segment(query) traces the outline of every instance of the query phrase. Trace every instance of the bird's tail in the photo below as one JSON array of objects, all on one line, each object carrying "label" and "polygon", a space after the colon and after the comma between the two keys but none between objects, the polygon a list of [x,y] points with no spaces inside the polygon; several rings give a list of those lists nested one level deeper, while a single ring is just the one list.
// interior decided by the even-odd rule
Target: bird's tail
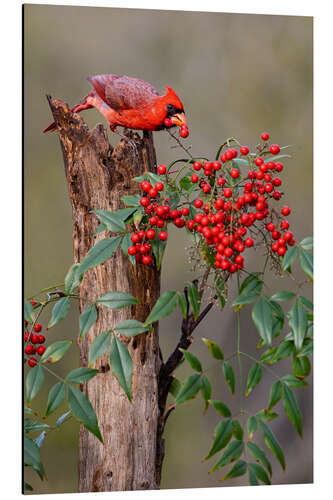
[{"label": "bird's tail", "polygon": [[[92,105],[87,103],[87,97],[89,96],[86,96],[79,104],[73,107],[70,111],[76,113],[78,113],[84,110],[89,109],[93,107]],[[56,130],[56,126],[55,122],[53,122],[47,127],[43,130],[43,133],[49,132],[53,132]]]}]

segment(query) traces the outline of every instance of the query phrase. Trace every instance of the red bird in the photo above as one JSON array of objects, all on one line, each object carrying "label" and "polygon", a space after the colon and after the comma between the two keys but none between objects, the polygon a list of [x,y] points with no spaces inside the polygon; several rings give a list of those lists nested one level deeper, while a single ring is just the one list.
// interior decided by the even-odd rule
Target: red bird
[{"label": "red bird", "polygon": [[[109,123],[111,131],[116,132],[116,127],[121,126],[129,129],[157,131],[175,126],[181,127],[181,136],[185,138],[188,134],[187,124],[182,103],[177,95],[171,87],[166,86],[166,92],[161,96],[151,84],[139,79],[126,76],[108,74],[87,77],[93,89],[80,103],[72,108],[71,112],[78,112],[95,107],[99,110]],[[56,124],[53,123],[42,131],[44,132],[56,130]]]}]

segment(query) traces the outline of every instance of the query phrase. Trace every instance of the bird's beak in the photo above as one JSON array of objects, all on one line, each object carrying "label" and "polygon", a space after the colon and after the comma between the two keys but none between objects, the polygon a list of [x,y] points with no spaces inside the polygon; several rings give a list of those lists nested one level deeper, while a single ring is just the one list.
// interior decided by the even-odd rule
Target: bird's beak
[{"label": "bird's beak", "polygon": [[187,125],[187,121],[184,113],[179,113],[172,116],[171,119],[173,125],[176,125],[180,127],[183,125]]}]

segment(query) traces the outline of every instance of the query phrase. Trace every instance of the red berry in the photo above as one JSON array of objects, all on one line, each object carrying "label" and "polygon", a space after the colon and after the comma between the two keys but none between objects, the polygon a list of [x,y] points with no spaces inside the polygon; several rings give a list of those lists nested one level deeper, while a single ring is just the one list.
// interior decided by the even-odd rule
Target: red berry
[{"label": "red berry", "polygon": [[252,238],[248,237],[250,238],[246,238],[244,244],[245,242],[245,246],[250,247],[252,247],[254,243]]},{"label": "red berry", "polygon": [[281,229],[284,229],[285,230],[289,228],[290,226],[289,222],[287,220],[283,220],[281,223]]},{"label": "red berry", "polygon": [[226,182],[226,180],[224,178],[220,177],[217,179],[217,183],[219,186],[223,186]]},{"label": "red berry", "polygon": [[231,263],[229,268],[229,272],[231,273],[235,273],[237,270],[237,266],[233,263]]},{"label": "red berry", "polygon": [[36,323],[34,327],[34,331],[37,333],[41,331],[42,329],[42,325],[38,323]]},{"label": "red berry", "polygon": [[240,153],[243,155],[247,155],[249,152],[249,148],[246,146],[241,146],[240,149]]},{"label": "red berry", "polygon": [[274,231],[275,227],[276,226],[272,223],[268,223],[267,225],[266,223],[266,229],[271,232]]},{"label": "red berry", "polygon": [[187,126],[185,125],[184,124],[181,128],[180,135],[182,138],[187,138],[189,135],[189,131]]},{"label": "red berry", "polygon": [[162,175],[164,175],[166,173],[166,169],[167,170],[165,165],[161,164],[162,165],[159,165],[157,169],[159,174]]},{"label": "red berry", "polygon": [[158,221],[158,217],[154,216],[152,216],[151,218],[150,216],[149,223],[152,226],[156,225]]},{"label": "red berry", "polygon": [[282,246],[280,246],[277,251],[279,253],[277,254],[281,256],[285,255],[286,251],[287,251],[286,247]]},{"label": "red berry", "polygon": [[290,241],[293,237],[293,233],[289,231],[287,231],[285,232],[283,237],[285,241]]},{"label": "red berry", "polygon": [[258,166],[259,166],[264,163],[264,160],[260,157],[258,157],[256,158],[254,163]]},{"label": "red berry", "polygon": [[142,197],[140,200],[140,202],[141,206],[146,207],[149,205],[149,199],[146,197]]},{"label": "red berry", "polygon": [[36,366],[37,362],[36,358],[32,357],[31,357],[28,362],[28,364],[31,368],[32,367]]},{"label": "red berry", "polygon": [[230,198],[232,195],[232,189],[228,188],[225,188],[223,192],[224,193],[224,197],[226,198]]},{"label": "red berry", "polygon": [[280,147],[276,144],[272,144],[270,148],[270,150],[271,154],[275,155],[279,153],[280,151]]},{"label": "red berry", "polygon": [[232,168],[230,172],[230,176],[234,179],[238,178],[240,174],[239,170],[236,168]]},{"label": "red berry", "polygon": [[24,334],[24,341],[27,342],[29,338],[29,332],[28,332]]},{"label": "red berry", "polygon": [[189,220],[187,223],[187,226],[189,230],[193,230],[195,226],[195,222],[193,220]]},{"label": "red berry", "polygon": [[151,264],[152,260],[151,256],[149,255],[144,255],[141,260],[143,264],[147,265]]},{"label": "red berry", "polygon": [[223,270],[227,270],[229,268],[230,264],[231,263],[227,260],[225,259],[221,261],[221,267]]},{"label": "red berry", "polygon": [[35,301],[30,301],[30,303],[33,307],[37,305],[37,302]]},{"label": "red berry", "polygon": [[227,161],[232,159],[233,157],[233,155],[232,150],[228,150],[225,152],[225,156],[227,160]]},{"label": "red berry", "polygon": [[189,214],[189,208],[187,207],[183,207],[182,210],[182,215],[184,216],[188,216]]},{"label": "red berry", "polygon": [[30,338],[30,341],[34,344],[40,343],[39,342],[39,336],[35,334],[32,334]]},{"label": "red berry", "polygon": [[216,172],[217,171],[221,169],[221,163],[218,161],[214,161],[213,164],[213,168]]},{"label": "red berry", "polygon": [[38,355],[42,356],[44,353],[46,349],[44,346],[40,345],[37,350]]},{"label": "red berry", "polygon": [[281,179],[276,177],[276,179],[275,177],[272,181],[273,185],[277,187],[281,185],[282,181],[281,183]]},{"label": "red berry", "polygon": [[287,241],[283,238],[279,238],[277,241],[278,245],[281,246],[285,246],[286,242]]},{"label": "red berry", "polygon": [[149,191],[152,187],[150,183],[146,180],[143,180],[140,185],[141,189],[146,192],[150,192]]},{"label": "red berry", "polygon": [[153,188],[149,190],[149,193],[148,193],[151,198],[155,198],[158,194],[158,190],[155,188]]},{"label": "red berry", "polygon": [[129,246],[128,249],[128,254],[132,256],[136,254],[137,252],[137,250],[135,246]]},{"label": "red berry", "polygon": [[244,257],[241,255],[237,255],[235,259],[235,262],[238,264],[243,264],[244,260]]},{"label": "red berry", "polygon": [[267,132],[263,132],[261,135],[261,139],[264,141],[267,141],[269,138],[269,134]]},{"label": "red berry", "polygon": [[150,240],[151,240],[155,239],[156,235],[156,233],[154,229],[148,229],[146,233],[146,237]]},{"label": "red berry", "polygon": [[224,255],[227,257],[231,257],[233,253],[233,252],[232,248],[229,247],[225,248],[224,253]]},{"label": "red berry", "polygon": [[201,208],[203,205],[203,201],[200,199],[196,199],[194,202],[194,206],[197,208]]},{"label": "red berry", "polygon": [[181,218],[177,218],[174,221],[174,225],[175,223],[176,227],[180,228],[184,227],[185,223],[185,221]]},{"label": "red berry", "polygon": [[164,125],[167,127],[171,127],[173,124],[171,119],[169,118],[165,118],[164,121]]},{"label": "red berry", "polygon": [[199,176],[197,174],[193,174],[191,177],[191,182],[193,183],[197,183],[199,180]]},{"label": "red berry", "polygon": [[165,231],[161,231],[159,234],[159,239],[162,241],[166,241],[168,237],[168,233]]},{"label": "red berry", "polygon": [[283,206],[281,210],[281,214],[285,216],[288,216],[291,212],[290,208],[287,206]]},{"label": "red berry", "polygon": [[235,149],[231,149],[232,154],[232,158],[236,158],[238,154],[237,150]]},{"label": "red berry", "polygon": [[164,226],[164,221],[161,219],[159,219],[156,224],[158,228],[163,228]]},{"label": "red berry", "polygon": [[211,187],[210,185],[206,183],[206,185],[205,183],[202,187],[202,191],[206,194],[210,192],[211,191]]},{"label": "red berry", "polygon": [[158,191],[162,191],[164,188],[164,184],[161,182],[157,182],[155,185],[155,189]]},{"label": "red berry", "polygon": [[29,344],[25,347],[25,353],[28,355],[34,354],[36,352],[36,348]]},{"label": "red berry", "polygon": [[274,191],[272,195],[275,200],[279,200],[281,197],[282,196],[280,192],[278,191]]},{"label": "red berry", "polygon": [[281,172],[283,169],[283,164],[282,164],[278,162],[277,161],[275,168],[275,169],[277,172]]},{"label": "red berry", "polygon": [[272,192],[274,188],[272,184],[270,183],[266,183],[268,184],[265,184],[264,188],[267,193],[268,193]]},{"label": "red berry", "polygon": [[279,246],[277,242],[274,242],[271,247],[274,252],[277,252],[280,247]]},{"label": "red berry", "polygon": [[42,344],[45,342],[45,336],[41,334],[39,336],[39,342],[37,343]]},{"label": "red berry", "polygon": [[281,237],[281,233],[278,231],[274,230],[273,232],[272,230],[272,239],[277,240]]},{"label": "red berry", "polygon": [[197,161],[196,160],[193,164],[193,166],[194,170],[198,171],[199,170],[203,167],[202,166],[201,162]]}]

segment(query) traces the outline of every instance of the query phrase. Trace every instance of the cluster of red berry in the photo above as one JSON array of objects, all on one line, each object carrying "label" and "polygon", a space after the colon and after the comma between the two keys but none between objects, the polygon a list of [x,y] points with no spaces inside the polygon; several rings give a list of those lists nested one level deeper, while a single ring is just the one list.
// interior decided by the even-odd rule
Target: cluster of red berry
[{"label": "cluster of red berry", "polygon": [[[36,323],[33,329],[35,333],[31,332],[26,332],[24,335],[25,348],[24,350],[25,354],[29,356],[28,365],[33,368],[37,363],[37,359],[31,355],[37,354],[42,357],[46,349],[43,345],[45,341],[45,336],[39,333],[42,329],[42,324]],[[37,304],[37,302],[31,300],[31,304],[34,308]],[[35,346],[40,345],[37,347]]]},{"label": "cluster of red berry", "polygon": [[[186,124],[182,124],[184,125],[181,125],[180,136],[183,138],[187,138],[189,135],[189,130]],[[164,125],[167,127],[171,127],[173,124],[171,119],[169,118],[165,118],[164,121]]]},{"label": "cluster of red berry", "polygon": [[[191,231],[201,233],[213,257],[215,267],[233,273],[244,268],[244,258],[242,254],[245,249],[253,246],[258,235],[264,234],[264,239],[268,241],[264,231],[258,231],[258,223],[265,220],[263,228],[268,233],[271,250],[281,256],[286,253],[287,247],[295,244],[293,233],[289,231],[289,222],[268,206],[271,200],[279,200],[283,194],[277,189],[283,183],[278,175],[283,169],[283,164],[270,160],[265,162],[264,157],[265,147],[261,147],[259,155],[251,154],[248,146],[240,146],[239,152],[235,149],[227,149],[220,157],[221,161],[194,161],[192,165],[195,172],[190,177],[192,183],[197,184],[196,197],[192,202],[191,213],[189,207],[171,210],[166,199],[160,204],[156,200],[165,188],[163,182],[157,182],[154,187],[146,180],[142,181],[140,186],[144,194],[139,201],[149,218],[148,227],[132,234],[131,239],[133,244],[128,249],[129,255],[135,255],[136,261],[147,265],[152,262],[150,241],[158,238],[164,242],[168,236],[165,230],[159,231],[171,220],[178,229],[186,226]],[[248,163],[247,173],[243,176],[237,162],[231,163],[240,154]],[[270,155],[277,155],[280,151],[280,147],[274,143],[269,149]],[[280,214],[285,217],[290,214],[290,207],[283,206]],[[167,171],[165,165],[158,165],[159,175],[165,175]],[[260,138],[266,142],[270,136],[264,132]],[[283,235],[278,229],[284,230]]]}]

